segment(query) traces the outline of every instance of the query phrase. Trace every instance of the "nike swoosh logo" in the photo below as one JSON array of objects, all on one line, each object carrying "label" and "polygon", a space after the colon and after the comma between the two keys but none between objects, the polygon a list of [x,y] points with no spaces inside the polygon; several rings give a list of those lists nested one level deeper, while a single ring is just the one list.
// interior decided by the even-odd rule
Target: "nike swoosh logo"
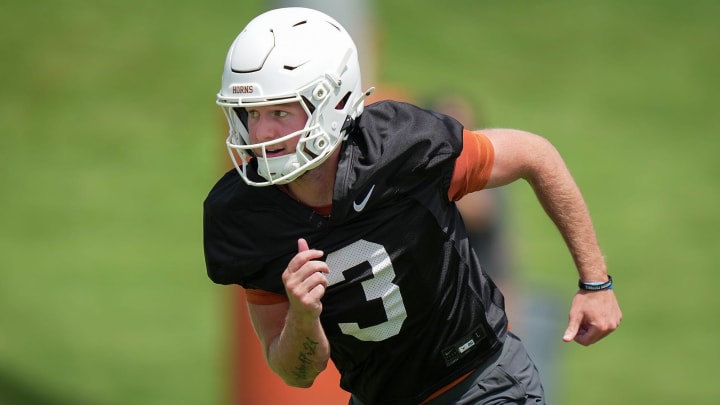
[{"label": "nike swoosh logo", "polygon": [[361,212],[365,207],[370,198],[371,195],[374,189],[375,185],[373,185],[363,200],[358,204],[358,203],[354,201],[353,203],[353,207],[356,212]]}]

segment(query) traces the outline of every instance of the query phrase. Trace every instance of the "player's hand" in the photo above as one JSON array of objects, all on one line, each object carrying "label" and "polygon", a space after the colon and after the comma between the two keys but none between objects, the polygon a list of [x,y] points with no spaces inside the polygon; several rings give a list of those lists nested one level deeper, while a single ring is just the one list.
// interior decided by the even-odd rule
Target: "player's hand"
[{"label": "player's hand", "polygon": [[298,240],[298,252],[292,259],[283,273],[282,278],[289,300],[291,309],[299,311],[305,316],[315,318],[319,317],[322,311],[322,306],[321,299],[324,295],[327,287],[327,280],[324,274],[330,273],[327,265],[324,261],[316,260],[322,257],[324,253],[319,250],[309,248],[306,240],[302,238]]},{"label": "player's hand", "polygon": [[615,330],[620,324],[622,317],[621,311],[614,293],[612,290],[595,291],[588,291],[580,290],[575,296],[571,306],[569,318],[569,323],[562,340],[566,342],[575,341],[580,344],[586,346],[593,344],[606,336]]}]

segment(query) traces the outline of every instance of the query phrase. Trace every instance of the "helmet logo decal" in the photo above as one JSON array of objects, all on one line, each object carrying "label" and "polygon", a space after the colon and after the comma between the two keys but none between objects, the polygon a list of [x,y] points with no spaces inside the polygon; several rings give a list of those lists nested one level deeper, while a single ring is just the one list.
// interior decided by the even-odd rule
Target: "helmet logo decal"
[{"label": "helmet logo decal", "polygon": [[232,85],[232,93],[235,94],[251,94],[255,91],[252,85]]}]

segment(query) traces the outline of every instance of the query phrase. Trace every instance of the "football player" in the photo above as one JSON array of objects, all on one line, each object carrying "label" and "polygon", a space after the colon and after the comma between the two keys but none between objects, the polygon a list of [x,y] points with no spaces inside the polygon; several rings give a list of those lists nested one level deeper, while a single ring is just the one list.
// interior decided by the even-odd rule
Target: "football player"
[{"label": "football player", "polygon": [[224,175],[211,190],[204,204],[204,245],[208,276],[218,284],[238,284],[246,289],[249,313],[270,368],[292,386],[309,387],[331,358],[341,374],[341,387],[351,393],[350,404],[545,403],[540,378],[520,339],[508,330],[503,295],[479,265],[454,201],[471,192],[525,179],[561,233],[578,269],[580,289],[572,301],[568,326],[562,339],[589,345],[611,333],[620,324],[621,314],[585,202],[560,154],[546,138],[524,131],[507,129],[467,130],[455,119],[405,103],[384,101],[365,106],[357,51],[353,40],[338,22],[321,12],[304,8],[282,8],[266,12],[253,19],[234,40],[227,55],[217,102],[230,124],[226,143],[235,168]]}]

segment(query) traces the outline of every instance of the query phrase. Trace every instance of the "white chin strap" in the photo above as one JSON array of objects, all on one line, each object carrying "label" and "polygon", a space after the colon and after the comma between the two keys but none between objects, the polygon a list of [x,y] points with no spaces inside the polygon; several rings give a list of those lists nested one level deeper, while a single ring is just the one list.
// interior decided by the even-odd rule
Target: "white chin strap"
[{"label": "white chin strap", "polygon": [[298,171],[300,166],[296,153],[288,155],[270,158],[257,158],[258,164],[258,174],[267,180],[272,184],[285,184],[291,182],[301,175],[305,171]]}]

